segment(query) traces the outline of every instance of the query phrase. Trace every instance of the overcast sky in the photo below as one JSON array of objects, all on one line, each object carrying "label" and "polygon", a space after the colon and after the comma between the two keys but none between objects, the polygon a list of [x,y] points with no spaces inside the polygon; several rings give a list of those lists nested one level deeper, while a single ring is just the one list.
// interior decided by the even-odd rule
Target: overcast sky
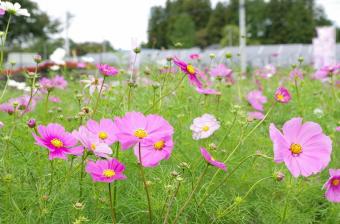
[{"label": "overcast sky", "polygon": [[[68,10],[74,17],[71,22],[69,33],[69,37],[78,42],[91,41],[96,41],[109,40],[115,48],[130,49],[132,40],[137,38],[138,42],[147,41],[147,25],[151,6],[164,5],[166,0],[84,0],[32,0],[38,3],[40,8],[45,11],[54,18],[57,18],[64,22]],[[318,4],[323,6],[329,18],[340,25],[340,0],[317,0]],[[220,0],[210,0],[214,5]]]}]

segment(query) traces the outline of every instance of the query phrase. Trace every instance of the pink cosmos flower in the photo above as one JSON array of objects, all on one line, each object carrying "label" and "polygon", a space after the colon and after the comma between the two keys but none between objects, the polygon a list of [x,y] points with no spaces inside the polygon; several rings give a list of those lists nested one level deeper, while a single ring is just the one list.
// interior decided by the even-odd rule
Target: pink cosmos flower
[{"label": "pink cosmos flower", "polygon": [[65,80],[63,76],[58,75],[56,76],[53,78],[52,77],[52,82],[54,87],[60,89],[64,89],[66,88],[68,84],[66,80]]},{"label": "pink cosmos flower", "polygon": [[215,67],[216,68],[211,69],[210,75],[213,77],[232,77],[232,72],[234,72],[223,64],[220,64]]},{"label": "pink cosmos flower", "polygon": [[51,79],[45,78],[40,79],[39,83],[41,91],[47,93],[45,92],[51,91],[56,88],[59,89],[64,89],[66,88],[68,84],[66,80],[61,76],[58,76],[58,75]]},{"label": "pink cosmos flower", "polygon": [[329,169],[329,172],[330,176],[328,180],[324,185],[323,188],[327,190],[326,191],[325,195],[328,201],[329,200],[331,202],[340,203],[340,169]]},{"label": "pink cosmos flower", "polygon": [[83,147],[77,146],[76,147],[77,141],[72,134],[65,131],[64,127],[60,125],[55,123],[51,123],[46,126],[39,125],[37,129],[39,136],[33,133],[32,133],[37,145],[47,148],[50,152],[49,153],[49,159],[52,160],[56,158],[67,159],[66,155],[69,154],[77,155],[81,155],[83,151]]},{"label": "pink cosmos flower", "polygon": [[340,73],[340,64],[336,64],[336,65],[323,66],[323,67],[317,70],[314,74],[313,78],[320,80],[324,80],[328,78],[331,74],[335,75],[339,75]]},{"label": "pink cosmos flower", "polygon": [[340,126],[338,126],[337,128],[336,126],[336,131],[340,132]]},{"label": "pink cosmos flower", "polygon": [[221,95],[221,92],[218,91],[214,89],[208,89],[198,88],[197,86],[196,90],[199,94],[210,95]]},{"label": "pink cosmos flower", "polygon": [[298,68],[293,69],[290,73],[290,78],[291,80],[298,79],[303,79],[303,75],[302,71]]},{"label": "pink cosmos flower", "polygon": [[255,111],[253,112],[249,112],[248,114],[248,118],[252,120],[254,119],[259,120],[263,120],[264,118],[264,114],[261,112]]},{"label": "pink cosmos flower", "polygon": [[85,148],[97,156],[100,157],[108,158],[108,156],[112,154],[112,150],[111,149],[107,144],[102,142],[100,138],[96,135],[90,132],[86,127],[82,126],[80,126],[78,131],[73,131],[72,134],[82,145]]},{"label": "pink cosmos flower", "polygon": [[106,64],[98,64],[97,67],[100,73],[105,76],[114,76],[118,74],[120,72],[114,67],[110,66]]},{"label": "pink cosmos flower", "polygon": [[4,16],[5,14],[5,10],[1,8],[0,9],[0,16]]},{"label": "pink cosmos flower", "polygon": [[261,111],[263,111],[263,104],[267,102],[267,98],[262,93],[262,91],[256,90],[252,91],[250,91],[247,96],[247,99],[248,101],[254,109]]},{"label": "pink cosmos flower", "polygon": [[181,70],[183,72],[187,75],[191,84],[197,87],[202,88],[202,84],[200,80],[197,77],[197,72],[195,68],[190,64],[188,64],[183,61],[182,61],[175,57],[173,60],[174,64],[178,66]]},{"label": "pink cosmos flower", "polygon": [[270,124],[269,132],[271,140],[274,144],[274,161],[278,163],[284,162],[291,173],[295,177],[301,175],[306,177],[321,171],[329,164],[332,150],[332,142],[330,138],[322,133],[322,128],[317,123],[311,122],[306,122],[302,125],[302,118],[293,118],[285,123],[282,128],[283,134],[276,128],[274,124]]},{"label": "pink cosmos flower", "polygon": [[201,147],[200,148],[201,153],[204,158],[209,164],[225,171],[226,171],[226,165],[223,163],[215,160],[209,153],[205,148]]},{"label": "pink cosmos flower", "polygon": [[50,102],[56,103],[60,103],[61,101],[59,97],[54,96],[50,96],[49,99]]},{"label": "pink cosmos flower", "polygon": [[86,168],[86,172],[90,174],[94,182],[103,182],[110,183],[117,180],[121,180],[126,179],[126,177],[123,173],[125,169],[125,166],[116,159],[112,158],[113,159],[105,160],[97,160],[96,162],[92,161],[88,161]]},{"label": "pink cosmos flower", "polygon": [[288,90],[284,87],[280,87],[276,90],[274,97],[277,102],[283,103],[287,103],[291,100],[291,96]]},{"label": "pink cosmos flower", "polygon": [[200,55],[196,53],[192,53],[194,54],[190,54],[189,57],[190,59],[195,60],[199,60],[200,59]]},{"label": "pink cosmos flower", "polygon": [[269,64],[255,71],[255,74],[265,79],[266,79],[270,78],[276,74],[276,70],[277,71],[275,66],[271,64]]},{"label": "pink cosmos flower", "polygon": [[158,166],[161,160],[167,160],[170,156],[172,152],[173,148],[173,143],[172,136],[170,135],[163,136],[165,137],[156,136],[151,139],[145,139],[145,141],[141,142],[141,160],[140,160],[139,155],[139,146],[135,145],[134,149],[134,153],[138,160],[141,161],[143,166],[146,167],[153,167]]},{"label": "pink cosmos flower", "polygon": [[144,143],[145,140],[158,140],[157,138],[160,136],[172,136],[174,131],[172,126],[162,117],[157,115],[148,115],[146,116],[139,112],[127,112],[123,118],[117,117],[114,120],[114,124],[113,132],[116,136],[118,140],[121,144],[123,150],[130,148],[138,143]]},{"label": "pink cosmos flower", "polygon": [[86,125],[86,128],[93,134],[98,137],[100,141],[110,145],[117,141],[117,139],[114,133],[116,133],[113,131],[114,127],[114,122],[110,119],[101,119],[99,123],[93,120],[89,120]]}]

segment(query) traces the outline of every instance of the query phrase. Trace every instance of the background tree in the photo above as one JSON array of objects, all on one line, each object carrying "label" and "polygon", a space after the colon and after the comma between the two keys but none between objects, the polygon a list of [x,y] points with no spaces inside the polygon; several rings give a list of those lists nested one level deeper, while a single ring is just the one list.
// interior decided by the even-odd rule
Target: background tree
[{"label": "background tree", "polygon": [[169,27],[169,40],[173,47],[175,43],[180,42],[184,48],[189,48],[194,46],[196,41],[195,30],[195,25],[193,21],[189,15],[185,13],[178,15],[175,19],[173,24]]}]

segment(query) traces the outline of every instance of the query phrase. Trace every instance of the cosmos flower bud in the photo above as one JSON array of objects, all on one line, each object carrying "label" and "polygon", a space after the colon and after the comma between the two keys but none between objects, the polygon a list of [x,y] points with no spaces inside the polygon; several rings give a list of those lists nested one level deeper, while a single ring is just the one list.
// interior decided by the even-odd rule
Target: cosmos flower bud
[{"label": "cosmos flower bud", "polygon": [[10,65],[13,66],[17,65],[16,64],[16,62],[14,61],[10,61]]},{"label": "cosmos flower bud", "polygon": [[183,177],[179,176],[177,178],[176,176],[176,181],[180,182],[184,180]]},{"label": "cosmos flower bud", "polygon": [[210,143],[208,146],[209,150],[216,150],[217,149],[217,145],[214,143]]},{"label": "cosmos flower bud", "polygon": [[141,53],[141,48],[137,47],[132,50],[137,54]]},{"label": "cosmos flower bud", "polygon": [[300,64],[304,62],[304,59],[301,55],[298,59],[298,60]]},{"label": "cosmos flower bud", "polygon": [[74,208],[78,210],[82,210],[84,208],[84,204],[80,202],[76,202],[73,206]]},{"label": "cosmos flower bud", "polygon": [[170,174],[172,175],[170,176],[176,177],[180,174],[176,171],[172,171]]},{"label": "cosmos flower bud", "polygon": [[174,59],[170,56],[165,59],[169,62],[173,60]]},{"label": "cosmos flower bud", "polygon": [[84,113],[89,114],[91,111],[92,110],[88,107],[83,107],[82,110]]},{"label": "cosmos flower bud", "polygon": [[27,121],[27,126],[30,128],[35,128],[36,126],[36,120],[32,118]]},{"label": "cosmos flower bud", "polygon": [[227,52],[225,56],[227,59],[231,59],[232,57],[232,53],[228,52]]},{"label": "cosmos flower bud", "polygon": [[216,58],[216,55],[214,53],[210,53],[212,54],[209,54],[210,59],[212,59]]},{"label": "cosmos flower bud", "polygon": [[37,64],[41,62],[42,60],[42,59],[41,55],[37,54],[39,55],[35,55],[33,58],[34,60]]},{"label": "cosmos flower bud", "polygon": [[282,171],[277,171],[279,172],[276,172],[274,176],[275,178],[275,180],[279,182],[283,180],[285,176],[284,173],[280,172]]},{"label": "cosmos flower bud", "polygon": [[47,201],[49,199],[48,195],[43,195],[41,199],[44,201]]}]

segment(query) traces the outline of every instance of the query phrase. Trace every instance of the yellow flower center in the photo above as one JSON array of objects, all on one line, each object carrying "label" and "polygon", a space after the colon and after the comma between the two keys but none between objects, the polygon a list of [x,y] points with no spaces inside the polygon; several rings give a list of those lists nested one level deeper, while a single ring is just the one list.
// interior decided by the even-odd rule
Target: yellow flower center
[{"label": "yellow flower center", "polygon": [[145,130],[141,129],[137,129],[134,133],[134,135],[140,139],[142,139],[148,136],[148,134]]},{"label": "yellow flower center", "polygon": [[116,175],[114,174],[116,174],[114,170],[110,169],[105,169],[103,172],[103,176],[108,177],[106,178],[110,178],[114,176]]},{"label": "yellow flower center", "polygon": [[193,75],[194,73],[195,75],[195,69],[192,65],[188,64],[186,68],[189,73]]},{"label": "yellow flower center", "polygon": [[62,141],[56,138],[55,138],[53,139],[52,139],[50,143],[55,147],[58,148],[60,148],[64,146]]},{"label": "yellow flower center", "polygon": [[202,127],[202,131],[206,131],[205,132],[209,130],[210,129],[209,126],[206,125]]},{"label": "yellow flower center", "polygon": [[214,157],[211,156],[211,160],[214,161],[216,161]]},{"label": "yellow flower center", "polygon": [[156,141],[158,142],[154,143],[154,148],[157,150],[162,150],[164,148],[165,144],[166,143],[162,140],[159,140],[161,141]]},{"label": "yellow flower center", "polygon": [[338,186],[340,184],[340,180],[338,179],[334,179],[332,182],[333,187],[334,186]]},{"label": "yellow flower center", "polygon": [[101,131],[100,133],[99,131],[99,138],[103,140],[107,139],[108,135],[106,132]]},{"label": "yellow flower center", "polygon": [[93,152],[96,148],[96,145],[95,144],[91,144],[91,149]]},{"label": "yellow flower center", "polygon": [[292,153],[297,155],[301,153],[302,151],[302,146],[299,144],[294,144],[296,143],[292,144],[291,143],[290,150]]},{"label": "yellow flower center", "polygon": [[282,94],[278,93],[277,95],[276,93],[276,97],[278,101],[284,101],[284,96]]}]

